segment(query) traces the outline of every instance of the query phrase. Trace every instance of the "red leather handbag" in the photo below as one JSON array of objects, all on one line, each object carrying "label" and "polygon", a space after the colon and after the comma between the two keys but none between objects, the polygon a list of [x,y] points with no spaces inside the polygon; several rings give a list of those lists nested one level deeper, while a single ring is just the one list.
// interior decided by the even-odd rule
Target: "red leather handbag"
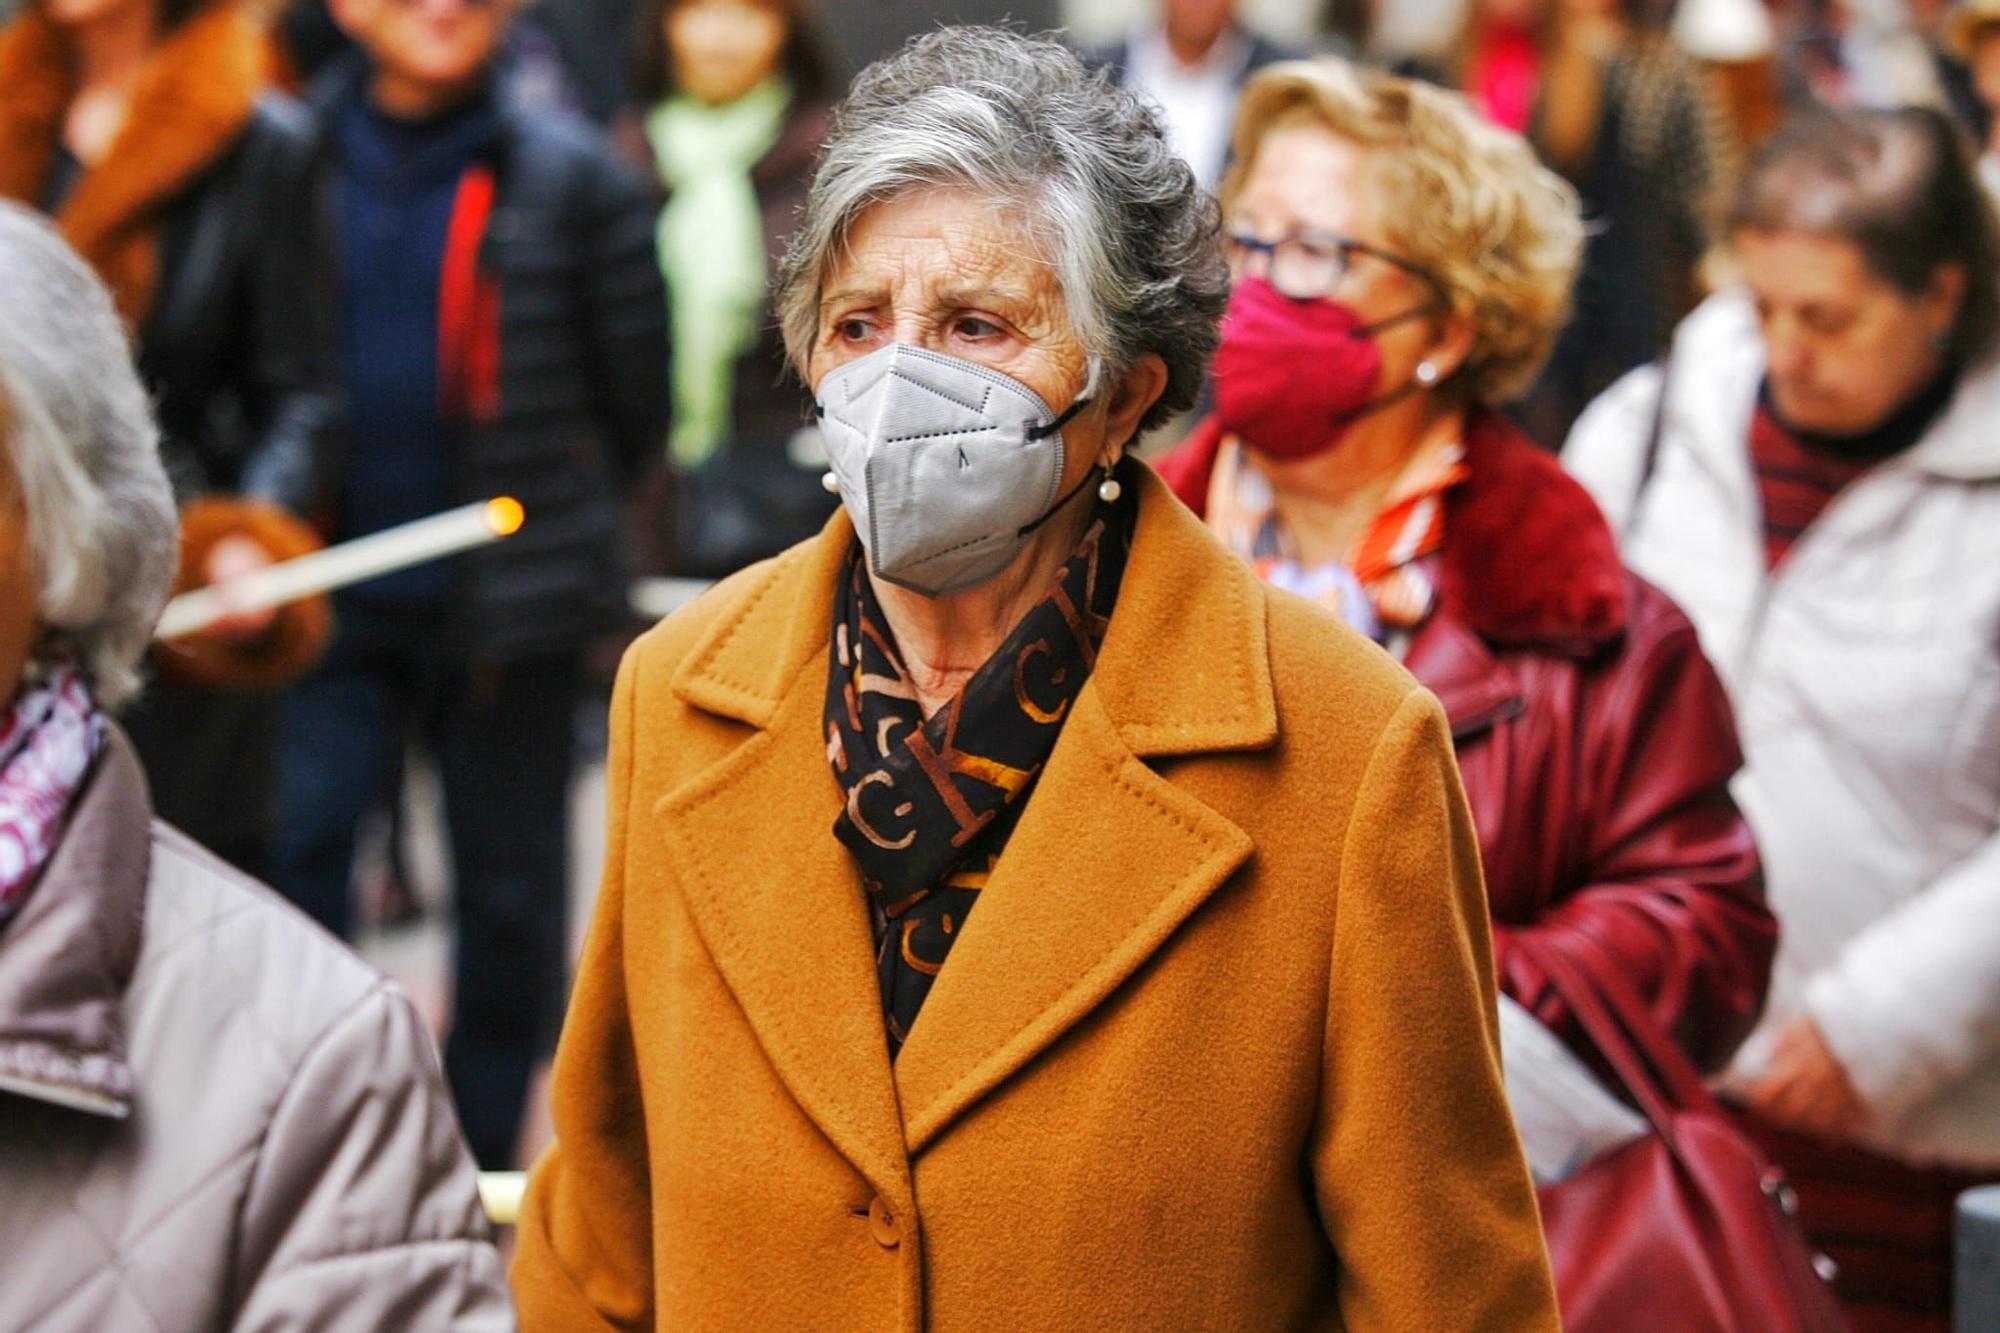
[{"label": "red leather handbag", "polygon": [[1525,946],[1652,1126],[1653,1133],[1605,1154],[1564,1180],[1540,1189],[1539,1196],[1564,1324],[1573,1333],[1843,1333],[1847,1325],[1830,1284],[1831,1263],[1813,1254],[1794,1217],[1797,1201],[1782,1176],[1732,1124],[1691,1063],[1655,1023],[1640,997],[1611,963],[1590,974],[1546,941],[1532,940]]}]

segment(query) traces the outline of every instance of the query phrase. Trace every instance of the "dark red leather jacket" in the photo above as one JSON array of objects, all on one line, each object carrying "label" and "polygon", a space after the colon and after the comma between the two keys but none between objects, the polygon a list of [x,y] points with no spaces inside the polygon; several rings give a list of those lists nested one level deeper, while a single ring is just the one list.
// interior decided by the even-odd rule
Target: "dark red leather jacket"
[{"label": "dark red leather jacket", "polygon": [[[1761,1008],[1776,940],[1776,923],[1763,904],[1761,870],[1753,837],[1727,788],[1743,761],[1725,692],[1679,608],[1620,564],[1613,534],[1590,498],[1554,461],[1495,413],[1474,412],[1467,425],[1468,480],[1449,494],[1437,608],[1412,641],[1404,664],[1441,699],[1452,724],[1463,778],[1482,845],[1501,989],[1582,1050],[1585,1045],[1539,971],[1514,944],[1529,932],[1556,944],[1587,937],[1601,948],[1577,955],[1589,967],[1607,957],[1648,996],[1656,1017],[1699,1065],[1718,1070],[1748,1033]],[[1208,423],[1160,463],[1159,470],[1183,501],[1203,511],[1220,433]]]}]

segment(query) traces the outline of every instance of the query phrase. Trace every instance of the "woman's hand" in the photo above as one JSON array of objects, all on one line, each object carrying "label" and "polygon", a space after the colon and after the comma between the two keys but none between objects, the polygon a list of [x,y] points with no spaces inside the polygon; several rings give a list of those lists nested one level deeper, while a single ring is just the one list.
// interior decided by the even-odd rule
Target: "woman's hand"
[{"label": "woman's hand", "polygon": [[[272,565],[270,552],[248,535],[233,535],[217,541],[209,550],[203,574],[206,583],[217,590],[226,605],[231,602],[231,582]],[[252,611],[233,611],[211,627],[210,633],[238,641],[252,638],[267,631],[278,614],[273,607]]]},{"label": "woman's hand", "polygon": [[1837,1141],[1852,1141],[1867,1122],[1868,1111],[1844,1069],[1812,1019],[1799,1016],[1779,1036],[1767,1072],[1744,1091],[1750,1106],[1778,1126]]}]

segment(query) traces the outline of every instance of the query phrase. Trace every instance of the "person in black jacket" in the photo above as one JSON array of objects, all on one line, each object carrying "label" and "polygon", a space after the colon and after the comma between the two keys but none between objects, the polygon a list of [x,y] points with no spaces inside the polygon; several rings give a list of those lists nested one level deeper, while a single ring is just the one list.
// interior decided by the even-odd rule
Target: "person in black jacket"
[{"label": "person in black jacket", "polygon": [[[266,44],[240,0],[44,0],[26,7],[0,34],[0,195],[43,210],[104,280],[135,338],[141,375],[155,399],[168,467],[181,503],[221,495],[245,496],[302,516],[327,468],[332,405],[307,206],[311,137],[299,107],[263,89]],[[165,679],[125,720],[143,756],[158,812],[221,855],[252,872],[262,871],[269,829],[274,702],[268,692],[222,692]],[[214,541],[186,578],[211,583],[266,563],[271,553],[248,523]],[[236,620],[226,631],[247,646],[289,628],[294,613]]]},{"label": "person in black jacket", "polygon": [[511,540],[344,590],[334,601],[339,626],[325,665],[293,690],[283,707],[277,885],[331,929],[347,934],[356,824],[393,795],[398,756],[410,732],[431,753],[443,784],[457,909],[455,1001],[445,1063],[476,1158],[490,1168],[512,1161],[531,1071],[553,1039],[564,987],[567,804],[582,646],[616,614],[626,594],[618,534],[619,495],[642,461],[663,450],[667,419],[667,315],[646,188],[591,128],[560,114],[527,114],[498,89],[492,63],[508,18],[505,5],[477,0],[337,0],[333,12],[361,49],[311,89],[339,297],[334,326],[348,409],[346,465],[325,496],[336,538],[353,538],[470,501],[512,495],[525,507],[525,524]]}]

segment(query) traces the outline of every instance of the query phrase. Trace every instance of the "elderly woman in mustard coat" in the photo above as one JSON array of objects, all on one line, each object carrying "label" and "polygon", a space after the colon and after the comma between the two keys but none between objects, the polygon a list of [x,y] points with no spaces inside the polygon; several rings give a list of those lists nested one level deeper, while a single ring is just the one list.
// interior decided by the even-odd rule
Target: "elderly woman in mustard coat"
[{"label": "elderly woman in mustard coat", "polygon": [[1439,704],[1388,658],[1321,611],[1258,584],[1127,450],[1142,431],[1193,403],[1226,293],[1214,210],[1165,143],[1158,115],[1045,40],[967,28],[928,35],[860,76],[829,140],[778,294],[788,345],[816,400],[842,510],[818,538],[730,580],[644,638],[624,662],[613,708],[608,867],[554,1074],[557,1142],[533,1173],[514,1276],[524,1328],[1341,1327],[1352,1330],[1555,1328],[1556,1312],[1533,1196],[1501,1087],[1486,914],[1474,841]]}]

